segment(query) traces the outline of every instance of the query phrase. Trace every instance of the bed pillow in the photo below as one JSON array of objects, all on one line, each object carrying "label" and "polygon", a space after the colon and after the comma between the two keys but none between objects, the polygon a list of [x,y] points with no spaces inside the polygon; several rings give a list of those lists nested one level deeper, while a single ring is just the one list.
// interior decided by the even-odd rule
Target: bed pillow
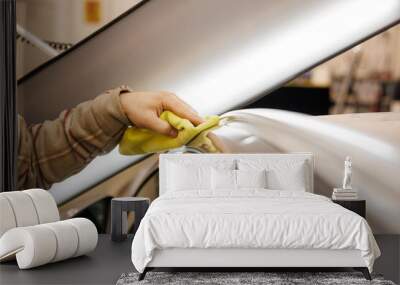
[{"label": "bed pillow", "polygon": [[294,160],[271,160],[267,161],[260,159],[242,159],[238,161],[238,166],[239,170],[257,171],[261,169],[266,169],[267,173],[267,188],[271,190],[305,191],[306,191],[308,183],[310,183],[307,178],[308,169],[307,165],[304,161]]},{"label": "bed pillow", "polygon": [[173,163],[169,163],[167,173],[168,174],[167,181],[167,191],[207,190],[211,190],[211,167],[201,166],[188,166],[180,164]]},{"label": "bed pillow", "polygon": [[243,188],[267,188],[267,181],[266,170],[253,171],[243,170],[238,170],[220,169],[212,168],[212,190],[231,190],[229,191],[237,190]]},{"label": "bed pillow", "polygon": [[268,188],[274,190],[278,190],[301,191],[306,191],[306,184],[307,186],[306,178],[305,163],[298,163],[289,168],[286,168],[282,170],[276,169],[272,169],[267,172]]},{"label": "bed pillow", "polygon": [[212,168],[212,189],[215,190],[236,190],[236,170],[230,169],[226,169]]},{"label": "bed pillow", "polygon": [[237,187],[238,189],[243,188],[266,188],[268,187],[267,180],[267,172],[264,168],[263,170],[236,170],[236,175]]}]

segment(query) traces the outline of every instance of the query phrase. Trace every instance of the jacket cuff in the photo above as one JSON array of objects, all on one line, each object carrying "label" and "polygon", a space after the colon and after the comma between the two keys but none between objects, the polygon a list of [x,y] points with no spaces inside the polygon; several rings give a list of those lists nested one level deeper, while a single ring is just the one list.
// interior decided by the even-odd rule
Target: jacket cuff
[{"label": "jacket cuff", "polygon": [[130,125],[132,124],[129,119],[126,115],[123,109],[121,104],[120,95],[124,93],[128,93],[133,91],[130,87],[123,85],[111,91],[113,96],[113,99],[117,113],[117,115],[121,122],[122,122],[126,125]]},{"label": "jacket cuff", "polygon": [[95,98],[92,106],[94,114],[96,117],[96,119],[103,129],[108,135],[113,136],[120,131],[122,127],[132,125],[122,108],[120,100],[120,94],[133,91],[127,86],[122,86],[120,87],[106,91],[105,93]]}]

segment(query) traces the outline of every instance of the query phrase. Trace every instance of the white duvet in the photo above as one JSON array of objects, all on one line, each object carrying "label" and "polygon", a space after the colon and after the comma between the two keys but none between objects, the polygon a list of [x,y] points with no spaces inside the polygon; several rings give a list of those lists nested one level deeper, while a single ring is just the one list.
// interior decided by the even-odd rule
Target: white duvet
[{"label": "white duvet", "polygon": [[176,248],[264,248],[339,249],[359,249],[367,267],[372,271],[374,260],[380,255],[380,251],[365,219],[354,213],[339,206],[325,197],[305,192],[261,190],[250,189],[231,192],[210,193],[194,191],[173,192],[165,194],[154,201],[142,221],[134,238],[132,246],[132,261],[136,269],[141,273],[152,258],[155,249]]}]

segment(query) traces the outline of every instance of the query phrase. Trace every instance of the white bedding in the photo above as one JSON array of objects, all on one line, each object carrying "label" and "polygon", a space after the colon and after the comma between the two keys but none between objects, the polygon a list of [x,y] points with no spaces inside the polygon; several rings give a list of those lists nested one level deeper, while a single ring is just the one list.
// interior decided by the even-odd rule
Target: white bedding
[{"label": "white bedding", "polygon": [[285,248],[293,249],[297,248],[308,249],[359,249],[367,267],[372,271],[374,260],[381,254],[366,220],[354,213],[339,206],[325,197],[305,192],[293,191],[274,191],[251,189],[246,190],[219,192],[217,197],[213,194],[209,196],[203,192],[201,196],[195,191],[174,192],[163,195],[154,201],[142,221],[134,238],[132,246],[132,261],[136,269],[141,273],[152,258],[155,249],[176,248]]}]

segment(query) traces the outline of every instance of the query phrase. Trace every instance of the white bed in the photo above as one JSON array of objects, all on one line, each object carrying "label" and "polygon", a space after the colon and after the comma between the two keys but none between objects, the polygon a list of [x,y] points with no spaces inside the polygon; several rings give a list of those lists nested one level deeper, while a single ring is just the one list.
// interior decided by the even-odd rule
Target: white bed
[{"label": "white bed", "polygon": [[147,270],[156,267],[348,267],[360,268],[368,279],[375,259],[381,254],[366,220],[322,196],[313,194],[313,154],[168,154],[160,156],[160,197],[153,202],[141,223],[132,244],[132,262],[143,278]]}]

